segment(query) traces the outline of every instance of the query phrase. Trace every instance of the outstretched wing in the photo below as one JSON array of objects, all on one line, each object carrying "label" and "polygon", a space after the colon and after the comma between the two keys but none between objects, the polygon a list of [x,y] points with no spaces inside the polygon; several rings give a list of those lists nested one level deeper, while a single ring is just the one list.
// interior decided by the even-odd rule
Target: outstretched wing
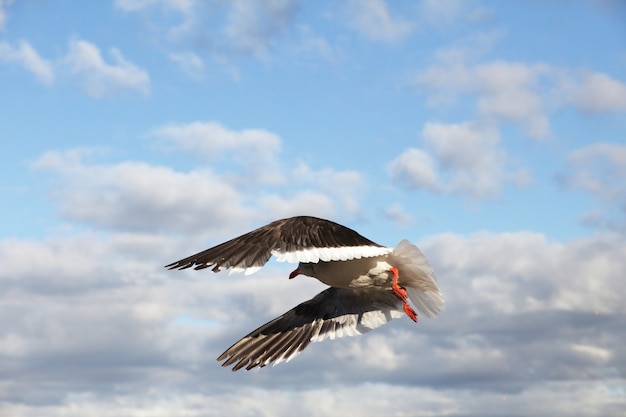
[{"label": "outstretched wing", "polygon": [[308,216],[299,216],[276,221],[216,246],[170,264],[165,268],[174,269],[182,269],[193,267],[200,269],[211,267],[214,272],[218,272],[221,268],[233,268],[233,270],[245,270],[246,274],[254,273],[263,266],[272,255],[277,255],[278,261],[299,262],[311,262],[345,260],[383,255],[389,253],[392,249],[384,247],[375,243],[349,228],[330,221]]},{"label": "outstretched wing", "polygon": [[360,335],[403,315],[403,303],[390,291],[383,291],[376,289],[349,289],[332,287],[315,296],[314,298],[299,305],[277,318],[258,328],[234,344],[216,359],[224,362],[222,366],[234,365],[233,372],[242,368],[249,370],[255,367],[262,367],[272,362],[277,363],[290,360],[307,347],[309,343],[348,336]]}]

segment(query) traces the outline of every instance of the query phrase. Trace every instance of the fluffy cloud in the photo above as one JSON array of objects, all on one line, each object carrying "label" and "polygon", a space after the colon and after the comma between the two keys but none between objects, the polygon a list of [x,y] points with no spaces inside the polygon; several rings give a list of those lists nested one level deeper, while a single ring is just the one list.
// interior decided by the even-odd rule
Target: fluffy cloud
[{"label": "fluffy cloud", "polygon": [[519,177],[518,173],[510,173],[504,170],[508,155],[498,146],[500,140],[498,132],[492,129],[478,126],[470,123],[454,124],[427,123],[422,131],[425,149],[409,148],[388,164],[388,173],[392,180],[402,186],[412,189],[425,189],[438,192],[457,193],[477,198],[492,197],[499,193],[503,181],[516,181]]},{"label": "fluffy cloud", "polygon": [[[19,64],[34,75],[42,84],[48,85],[53,83],[55,78],[54,69],[51,62],[42,58],[34,48],[26,41],[20,41],[18,46],[13,46],[5,41],[0,41],[0,61],[2,61]],[[0,1],[0,28],[2,19],[1,8],[2,5]]]},{"label": "fluffy cloud", "polygon": [[[218,4],[214,2],[205,3],[194,0],[116,0],[116,7],[126,12],[133,13],[141,12],[153,18],[152,28],[163,28],[166,35],[164,41],[178,50],[181,43],[193,40],[192,45],[203,45],[198,49],[205,53],[209,53],[218,62],[223,63],[242,54],[250,54],[261,58],[265,58],[278,37],[289,29],[299,9],[299,4],[296,0],[246,1],[237,0]],[[182,16],[182,22],[175,26],[171,25],[172,13],[177,18]],[[159,13],[149,14],[158,7]]]},{"label": "fluffy cloud", "polygon": [[363,177],[361,173],[356,171],[338,171],[333,169],[327,168],[319,170],[314,170],[304,163],[300,163],[293,171],[292,178],[304,184],[311,184],[325,193],[333,196],[340,201],[347,210],[352,213],[358,213],[360,209],[357,195],[362,195],[366,190]]},{"label": "fluffy cloud", "polygon": [[475,65],[467,65],[466,56],[462,51],[449,50],[440,52],[437,58],[442,62],[425,70],[415,79],[417,86],[427,92],[429,104],[436,105],[454,103],[460,94],[474,94],[477,115],[481,120],[493,123],[508,121],[520,123],[528,135],[533,138],[545,138],[549,133],[549,123],[545,114],[544,99],[541,94],[540,84],[543,78],[551,73],[551,68],[544,64],[529,65],[517,62],[496,61]]},{"label": "fluffy cloud", "polygon": [[406,211],[406,209],[399,203],[393,203],[384,210],[383,214],[386,219],[387,220],[401,227],[406,226],[412,223],[414,219],[412,215]]},{"label": "fluffy cloud", "polygon": [[[166,33],[165,40],[170,42],[184,39],[194,32],[201,21],[202,3],[195,0],[115,0],[114,4],[117,9],[127,13],[140,13],[144,18],[149,17],[154,19],[150,26],[154,36],[157,31],[162,30]],[[176,24],[171,24],[172,20],[176,20]],[[156,10],[155,15],[150,14]],[[215,6],[213,2],[210,6]],[[176,50],[180,50],[177,46]]]},{"label": "fluffy cloud", "polygon": [[256,184],[278,184],[284,182],[284,172],[278,161],[282,141],[278,135],[263,129],[245,129],[238,131],[227,128],[218,123],[212,122],[193,122],[186,124],[168,124],[155,129],[149,134],[167,147],[183,151],[198,156],[217,167],[224,169],[232,168],[233,163],[243,169],[236,175],[231,173],[230,181],[244,187]]},{"label": "fluffy cloud", "polygon": [[499,181],[502,176],[503,154],[496,146],[500,140],[498,132],[488,129],[483,129],[467,124],[447,124],[427,123],[422,132],[426,146],[436,157],[443,170],[451,172],[450,187],[454,190],[466,191],[477,196],[494,194],[498,191]]},{"label": "fluffy cloud", "polygon": [[328,168],[314,169],[303,163],[294,166],[280,159],[281,138],[274,133],[261,129],[232,130],[214,122],[195,122],[187,124],[168,124],[152,130],[148,135],[159,143],[158,151],[178,151],[201,156],[200,167],[193,166],[186,170],[176,170],[171,167],[130,160],[112,163],[99,162],[105,157],[102,150],[84,148],[46,152],[31,164],[34,169],[49,173],[55,184],[50,196],[58,206],[61,217],[67,221],[107,230],[149,233],[178,232],[201,236],[208,233],[220,236],[231,227],[238,224],[242,229],[279,217],[306,214],[329,217],[342,213],[346,216],[358,216],[360,212],[360,201],[367,192],[367,187],[360,173],[353,171],[339,171]]},{"label": "fluffy cloud", "polygon": [[0,31],[4,29],[6,23],[7,17],[7,12],[8,6],[14,1],[12,0],[0,0]]},{"label": "fluffy cloud", "polygon": [[232,2],[227,17],[227,22],[224,32],[227,37],[237,49],[256,54],[264,55],[271,42],[276,36],[285,31],[298,9],[298,4],[295,0],[248,1],[239,0]]},{"label": "fluffy cloud", "polygon": [[626,200],[626,177],[626,145],[602,142],[598,142],[569,152],[567,159],[575,171],[568,181],[570,185],[582,188],[608,201],[621,201]]},{"label": "fluffy cloud", "polygon": [[521,121],[524,125],[528,135],[534,138],[541,138],[547,136],[549,132],[549,126],[547,118],[543,113],[543,106],[538,87],[540,77],[550,71],[546,65],[529,66],[519,63],[513,63],[498,61],[475,67],[475,75],[478,82],[477,89],[483,93],[477,102],[478,112],[486,117],[500,118],[506,120]]},{"label": "fluffy cloud", "polygon": [[340,48],[330,43],[323,37],[316,33],[311,27],[304,25],[298,25],[298,32],[300,39],[298,44],[293,49],[297,54],[308,59],[318,57],[329,63],[337,63],[342,56]]},{"label": "fluffy cloud", "polygon": [[[276,217],[286,216],[304,212],[324,216],[330,215],[338,203],[341,208],[349,213],[358,214],[360,210],[359,198],[367,190],[361,174],[355,171],[339,171],[328,168],[317,170],[301,162],[291,169],[287,163],[280,161],[281,139],[278,135],[263,129],[253,129],[233,130],[214,122],[193,122],[186,124],[171,124],[162,126],[152,131],[150,135],[155,138],[168,149],[175,149],[199,156],[218,170],[224,181],[250,193],[253,187],[261,185],[290,186],[295,187],[280,193],[261,192],[257,200],[263,209],[273,211]],[[233,163],[244,169],[244,173],[234,174],[230,169]]]},{"label": "fluffy cloud", "polygon": [[95,98],[101,98],[129,90],[137,91],[143,94],[148,94],[150,90],[150,78],[147,72],[138,67],[124,58],[120,51],[113,48],[110,53],[114,63],[108,63],[104,60],[98,47],[92,43],[84,40],[72,40],[69,44],[69,50],[62,60],[54,62],[42,58],[28,41],[20,41],[16,47],[5,41],[0,41],[0,61],[19,64],[34,75],[41,84],[51,85],[55,80],[57,73],[69,72],[73,76],[79,79],[81,85],[85,92]]},{"label": "fluffy cloud", "polygon": [[[303,391],[265,389],[250,387],[243,396],[233,387],[234,392],[205,392],[190,394],[174,394],[158,390],[144,396],[123,395],[107,398],[95,397],[89,393],[69,395],[62,405],[42,405],[36,408],[25,405],[11,404],[5,409],[12,417],[55,416],[75,417],[96,415],[137,417],[147,415],[161,417],[176,415],[184,407],[184,416],[197,417],[232,415],[289,416],[296,410],[303,417],[354,415],[369,417],[384,415],[409,415],[417,417],[442,416],[483,416],[518,415],[521,409],[534,416],[567,415],[575,417],[597,417],[619,415],[622,405],[618,395],[603,392],[602,387],[591,388],[585,383],[556,382],[535,387],[525,392],[513,395],[494,394],[477,396],[474,390],[452,391],[395,386],[377,383],[361,384],[350,386],[333,385],[326,388],[321,387]],[[268,397],[272,398],[272,402],[266,402]]]},{"label": "fluffy cloud", "polygon": [[585,214],[581,219],[585,223],[591,226],[605,228],[612,230],[626,230],[626,146],[621,144],[598,142],[569,152],[567,156],[567,167],[557,175],[558,182],[566,187],[576,190],[584,190],[599,199],[598,206],[599,208]]},{"label": "fluffy cloud", "polygon": [[83,89],[90,95],[96,98],[101,98],[128,90],[137,91],[143,94],[148,94],[150,90],[150,78],[148,73],[125,59],[119,50],[114,48],[109,51],[114,63],[108,63],[104,60],[98,47],[92,43],[84,40],[71,40],[69,50],[65,58],[65,62],[73,75],[79,78]]},{"label": "fluffy cloud", "polygon": [[487,9],[474,6],[473,2],[468,2],[460,0],[426,0],[420,3],[420,7],[423,17],[432,24],[439,25],[449,25],[460,20],[478,21],[487,18],[493,14]]},{"label": "fluffy cloud", "polygon": [[[287,269],[274,264],[252,276],[216,274],[206,271],[165,271],[160,267],[182,249],[175,240],[146,234],[82,235],[43,241],[1,241],[0,262],[10,274],[1,274],[0,314],[3,332],[0,336],[0,384],[3,388],[3,409],[14,415],[145,415],[167,415],[175,409],[191,415],[219,415],[227,403],[230,415],[265,414],[292,415],[294,407],[309,416],[350,412],[366,416],[392,412],[413,415],[483,415],[489,404],[498,403],[498,412],[514,412],[524,405],[532,415],[614,416],[621,408],[619,371],[626,362],[621,348],[626,341],[620,327],[626,312],[620,299],[626,244],[622,238],[609,235],[561,243],[550,242],[539,233],[524,232],[503,234],[481,233],[469,236],[450,234],[432,236],[420,245],[435,267],[448,307],[440,318],[413,323],[401,318],[365,336],[317,343],[291,362],[253,372],[233,374],[219,366],[213,359],[245,332],[317,293],[323,286],[310,278],[287,280]],[[416,411],[414,396],[427,398]],[[245,397],[233,393],[245,390]]]},{"label": "fluffy cloud", "polygon": [[563,80],[561,88],[563,89],[568,101],[572,103],[576,108],[584,112],[589,113],[621,112],[626,111],[626,84],[603,73],[591,72],[587,72],[576,78],[567,77]]},{"label": "fluffy cloud", "polygon": [[521,126],[528,137],[536,139],[547,138],[550,134],[550,126],[548,114],[561,106],[572,106],[578,110],[587,113],[596,113],[618,112],[626,110],[626,84],[603,73],[593,72],[577,73],[567,69],[559,69],[543,63],[530,64],[500,60],[474,64],[468,62],[468,52],[461,49],[451,49],[438,52],[437,58],[439,63],[422,71],[414,80],[416,87],[427,94],[427,101],[431,106],[455,105],[462,95],[472,96],[478,122],[496,125],[505,122],[513,122]]},{"label": "fluffy cloud", "polygon": [[400,17],[392,16],[386,4],[383,0],[369,0],[365,1],[349,1],[347,13],[349,17],[351,26],[361,34],[366,37],[372,40],[389,42],[398,41],[403,39],[410,35],[413,30],[411,22]]},{"label": "fluffy cloud", "polygon": [[[534,415],[607,415],[619,409],[617,370],[624,368],[623,333],[618,330],[626,311],[618,296],[626,255],[626,243],[618,235],[604,235],[562,243],[550,242],[540,233],[481,233],[469,236],[450,234],[432,236],[420,245],[435,267],[448,309],[437,320],[397,320],[365,337],[314,344],[295,361],[257,372],[234,375],[220,368],[213,359],[241,335],[319,292],[324,286],[312,279],[287,280],[288,266],[270,265],[251,277],[192,271],[162,271],[162,265],[208,246],[205,236],[229,238],[267,220],[314,209],[318,215],[333,217],[337,207],[351,207],[341,197],[365,186],[362,174],[298,165],[288,175],[304,189],[249,194],[232,186],[227,172],[217,173],[206,168],[184,172],[140,162],[96,163],[93,149],[45,153],[33,165],[56,176],[56,199],[66,219],[106,229],[107,233],[88,233],[39,241],[13,239],[0,241],[1,287],[0,365],[4,407],[14,415],[55,415],[98,411],[99,415],[162,413],[183,408],[193,415],[201,404],[223,403],[215,394],[231,384],[252,394],[230,414],[258,412],[289,415],[297,403],[306,415],[344,409],[364,416],[384,410],[413,415],[412,397],[429,393],[419,412],[453,415],[481,414],[492,401],[512,412],[540,394],[546,401],[532,406]],[[469,124],[452,125],[428,124],[422,133],[437,165],[437,185],[453,187],[456,168],[478,176],[497,149],[498,138]],[[581,168],[593,164],[623,166],[621,147],[599,143],[572,153],[569,160]],[[217,133],[229,135],[238,145],[277,144],[268,157],[278,158],[280,140],[269,132],[245,134],[208,123]],[[203,142],[171,140],[171,144],[198,153]],[[393,402],[383,395],[363,404],[362,392],[394,392]],[[234,147],[207,146],[218,153],[231,154]],[[400,206],[388,215],[410,221]],[[614,194],[591,187],[608,199]],[[185,231],[184,241],[171,238]],[[192,388],[195,394],[174,396]]]},{"label": "fluffy cloud", "polygon": [[178,172],[168,167],[150,165],[145,163],[128,161],[112,165],[84,162],[86,150],[75,150],[65,152],[47,152],[34,163],[35,168],[60,175],[61,183],[52,197],[60,204],[62,217],[73,222],[92,224],[118,230],[145,231],[183,230],[190,231],[195,229],[216,231],[245,220],[251,215],[243,206],[240,193],[209,170],[195,170],[188,172]]},{"label": "fluffy cloud", "polygon": [[186,124],[170,124],[159,127],[150,134],[165,143],[170,143],[181,150],[201,156],[204,160],[215,161],[226,155],[233,158],[243,164],[247,164],[256,158],[261,164],[274,164],[281,147],[281,140],[277,135],[266,130],[260,129],[247,129],[236,131],[229,129],[216,122],[193,122]]},{"label": "fluffy cloud", "polygon": [[484,314],[523,314],[546,310],[599,312],[609,314],[622,314],[626,312],[612,289],[618,285],[617,279],[625,266],[620,260],[626,248],[621,238],[611,235],[599,236],[589,240],[576,240],[565,244],[548,242],[544,236],[537,233],[521,232],[506,234],[481,233],[468,237],[453,235],[442,235],[430,238],[424,246],[425,253],[433,258],[432,262],[444,270],[450,287],[446,293],[455,298],[462,298],[466,291],[464,281],[468,275],[472,277],[470,283],[474,296],[453,307],[465,311],[470,315],[479,310]]},{"label": "fluffy cloud", "polygon": [[434,159],[430,154],[423,150],[414,148],[409,148],[388,164],[388,173],[393,180],[406,187],[413,189],[418,189],[422,188],[439,191],[440,187]]},{"label": "fluffy cloud", "polygon": [[188,52],[170,53],[170,59],[176,63],[180,67],[183,72],[193,79],[202,79],[205,69],[205,65],[203,60],[196,54],[192,52],[186,51]]},{"label": "fluffy cloud", "polygon": [[151,7],[158,6],[176,10],[187,13],[191,11],[196,4],[196,0],[114,0],[115,7],[127,12],[134,12],[143,10]]}]

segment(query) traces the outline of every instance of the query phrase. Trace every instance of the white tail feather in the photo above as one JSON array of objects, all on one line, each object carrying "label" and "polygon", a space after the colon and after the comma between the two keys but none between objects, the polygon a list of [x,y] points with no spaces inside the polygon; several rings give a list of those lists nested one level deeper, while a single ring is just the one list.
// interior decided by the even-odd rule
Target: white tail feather
[{"label": "white tail feather", "polygon": [[402,240],[394,249],[390,256],[391,263],[399,269],[399,284],[405,287],[409,298],[418,310],[427,317],[434,317],[438,315],[444,307],[444,300],[437,284],[436,278],[433,269],[423,254],[417,247],[406,240]]}]

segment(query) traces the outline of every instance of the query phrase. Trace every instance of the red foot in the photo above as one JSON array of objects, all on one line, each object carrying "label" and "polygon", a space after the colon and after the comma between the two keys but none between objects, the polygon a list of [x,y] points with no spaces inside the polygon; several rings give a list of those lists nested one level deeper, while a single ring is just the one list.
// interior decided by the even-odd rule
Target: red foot
[{"label": "red foot", "polygon": [[403,302],[403,309],[409,318],[415,322],[419,321],[418,320],[417,313],[407,302],[407,292],[405,288],[398,285],[399,272],[397,268],[391,267],[389,271],[393,273],[392,290],[397,297]]},{"label": "red foot", "polygon": [[410,319],[417,323],[418,320],[417,314],[416,312],[409,304],[405,303],[404,302],[403,309],[404,311]]}]

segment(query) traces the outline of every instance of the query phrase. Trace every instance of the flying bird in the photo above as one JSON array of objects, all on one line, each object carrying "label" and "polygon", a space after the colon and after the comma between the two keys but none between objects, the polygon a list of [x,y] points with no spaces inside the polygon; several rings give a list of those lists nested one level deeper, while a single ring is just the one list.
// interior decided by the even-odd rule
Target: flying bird
[{"label": "flying bird", "polygon": [[394,248],[382,246],[368,239],[351,229],[331,221],[308,216],[298,216],[278,220],[221,244],[167,265],[167,269],[184,269],[192,267],[197,270],[211,268],[213,272],[219,272],[222,268],[251,274],[262,268],[273,255],[281,262],[299,263],[297,267],[289,276],[290,280],[300,274],[317,279],[330,287],[320,293],[253,331],[235,343],[217,358],[225,366],[233,366],[233,371],[243,368],[247,370],[292,359],[312,342],[362,334],[404,315],[417,322],[417,314],[409,301],[426,317],[436,317],[443,308],[444,302],[432,268],[420,250],[405,239]]}]

